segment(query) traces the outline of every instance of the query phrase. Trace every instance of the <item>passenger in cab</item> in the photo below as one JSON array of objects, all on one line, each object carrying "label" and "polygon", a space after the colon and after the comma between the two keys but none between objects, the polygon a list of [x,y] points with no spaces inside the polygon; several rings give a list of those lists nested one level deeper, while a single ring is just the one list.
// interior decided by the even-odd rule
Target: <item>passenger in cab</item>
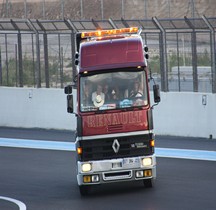
[{"label": "passenger in cab", "polygon": [[111,100],[111,96],[110,89],[108,84],[105,84],[103,88],[103,92],[105,95],[105,100],[106,102]]},{"label": "passenger in cab", "polygon": [[105,100],[105,94],[102,92],[103,88],[102,90],[102,86],[103,85],[99,84],[98,83],[96,91],[92,93],[92,100],[93,104],[97,107],[99,107],[103,105]]},{"label": "passenger in cab", "polygon": [[92,105],[92,98],[91,94],[92,90],[92,86],[87,80],[84,85],[83,92],[83,102],[84,106]]},{"label": "passenger in cab", "polygon": [[116,84],[116,86],[112,88],[111,95],[111,100],[114,101],[121,99],[120,98],[120,91],[118,86]]}]

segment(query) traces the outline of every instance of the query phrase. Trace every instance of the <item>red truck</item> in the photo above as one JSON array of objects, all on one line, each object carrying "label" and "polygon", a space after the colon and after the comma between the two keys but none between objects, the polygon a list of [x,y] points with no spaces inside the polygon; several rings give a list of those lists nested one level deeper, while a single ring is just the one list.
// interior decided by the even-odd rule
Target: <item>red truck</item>
[{"label": "red truck", "polygon": [[[77,122],[76,148],[77,156],[77,179],[81,195],[86,195],[94,185],[118,182],[142,180],[145,187],[152,187],[153,181],[156,177],[156,166],[155,147],[153,128],[152,106],[150,104],[150,91],[148,83],[147,53],[148,49],[144,45],[140,35],[141,31],[136,27],[127,28],[108,30],[101,30],[79,33],[76,36],[77,52],[75,58],[75,63],[77,67],[76,83],[77,95],[76,99],[77,105],[74,112],[73,101],[72,86],[68,85],[65,89],[65,94],[67,94],[67,112],[76,114]],[[159,103],[160,99],[159,86],[155,84],[153,85],[154,99],[155,103]]]}]

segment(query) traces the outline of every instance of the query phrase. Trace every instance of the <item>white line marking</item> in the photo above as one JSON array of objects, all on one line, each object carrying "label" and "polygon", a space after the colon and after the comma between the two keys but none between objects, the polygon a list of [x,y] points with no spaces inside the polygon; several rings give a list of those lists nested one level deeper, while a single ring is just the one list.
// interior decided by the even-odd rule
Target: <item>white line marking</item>
[{"label": "white line marking", "polygon": [[22,148],[37,149],[41,149],[56,150],[71,151],[75,151],[75,144],[72,142],[64,142],[56,141],[38,140],[19,139],[7,138],[0,138],[0,146],[5,147],[11,147]]},{"label": "white line marking", "polygon": [[18,200],[6,197],[0,196],[0,199],[8,201],[16,204],[17,206],[18,204],[19,209],[22,210],[26,210],[27,209],[25,204],[22,202]]},{"label": "white line marking", "polygon": [[212,151],[198,150],[180,149],[166,148],[156,148],[156,156],[159,157],[175,158],[188,159],[199,160],[216,161],[216,151]]},{"label": "white line marking", "polygon": [[[5,138],[0,138],[0,146],[5,147],[25,148],[34,149],[58,150],[67,151],[75,151],[75,143],[73,142],[63,142],[57,141],[37,140],[19,139]],[[216,161],[216,151],[195,150],[183,149],[162,148],[156,148],[155,151],[157,157],[179,158],[186,159],[203,160],[212,161]]]}]

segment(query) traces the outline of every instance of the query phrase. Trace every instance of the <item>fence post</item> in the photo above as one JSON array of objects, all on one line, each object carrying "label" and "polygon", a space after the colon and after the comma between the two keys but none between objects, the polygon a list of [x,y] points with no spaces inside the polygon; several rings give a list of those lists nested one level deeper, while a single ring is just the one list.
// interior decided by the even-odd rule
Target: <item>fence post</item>
[{"label": "fence post", "polygon": [[194,25],[193,25],[189,19],[186,16],[184,17],[185,21],[190,28],[192,29],[191,36],[191,40],[192,56],[192,60],[193,76],[193,90],[194,92],[198,92],[198,79],[197,62],[197,48],[196,43],[197,45],[196,37],[196,33]]},{"label": "fence post", "polygon": [[103,8],[104,10],[103,0],[101,0],[101,18],[103,21],[104,17],[104,13]]},{"label": "fence post", "polygon": [[45,0],[43,0],[42,5],[42,14],[44,20],[45,18]]},{"label": "fence post", "polygon": [[64,20],[64,9],[65,5],[64,4],[64,0],[61,0],[61,12],[62,20]]},{"label": "fence post", "polygon": [[35,35],[36,35],[36,78],[37,88],[41,88],[41,73],[40,58],[40,39],[39,34],[37,31]]},{"label": "fence post", "polygon": [[157,28],[160,30],[160,59],[161,63],[160,67],[161,75],[161,90],[165,92],[168,92],[168,73],[167,56],[167,51],[166,36],[166,32],[165,30],[159,22],[157,18],[156,17],[152,17],[154,18],[152,19]]},{"label": "fence post", "polygon": [[17,44],[15,44],[15,64],[16,78],[16,87],[18,87],[18,68],[17,55],[18,54],[17,49]]},{"label": "fence post", "polygon": [[3,81],[2,74],[2,61],[1,50],[1,46],[0,48],[0,86],[1,86]]},{"label": "fence post", "polygon": [[23,87],[23,69],[22,54],[22,40],[20,30],[17,35],[18,37],[18,63],[19,75],[19,79],[20,87]]},{"label": "fence post", "polygon": [[181,85],[180,81],[181,77],[180,78],[181,72],[180,73],[180,68],[179,64],[180,66],[179,57],[179,36],[177,32],[176,34],[177,44],[176,48],[177,46],[177,54],[178,60],[177,58],[178,70],[178,89],[180,93],[181,89]]},{"label": "fence post", "polygon": [[122,0],[121,3],[122,17],[123,18],[125,18],[125,4],[124,0]]},{"label": "fence post", "polygon": [[35,88],[36,82],[36,77],[35,79],[36,74],[35,59],[34,44],[34,34],[31,34],[31,37],[32,41],[31,39],[32,43],[31,41],[32,47],[32,61],[33,75],[33,80],[34,86]]},{"label": "fence post", "polygon": [[63,47],[61,47],[60,53],[61,57],[60,55],[61,60],[60,58],[61,66],[61,70],[60,68],[61,72],[60,70],[61,80],[61,88],[64,88],[64,58]]},{"label": "fence post", "polygon": [[215,93],[216,93],[216,46],[215,35],[215,31],[214,29],[206,17],[203,15],[202,17],[207,26],[209,27],[210,31],[210,43],[211,47],[210,45],[211,51],[211,64],[212,80],[212,92]]},{"label": "fence post", "polygon": [[198,77],[197,62],[197,55],[196,40],[196,33],[193,29],[193,31],[191,35],[191,40],[192,44],[191,42],[192,48],[192,58],[193,74],[193,90],[194,92],[198,92]]},{"label": "fence post", "polygon": [[8,47],[7,34],[5,34],[5,52],[6,50],[5,54],[6,60],[5,65],[6,63],[6,69],[7,81],[7,85],[9,85],[9,75],[8,60]]},{"label": "fence post", "polygon": [[45,33],[43,34],[44,48],[44,58],[45,78],[46,88],[47,88],[51,87],[49,85],[49,64],[48,59],[49,61],[48,54],[48,45],[47,34]]},{"label": "fence post", "polygon": [[27,18],[27,0],[24,0],[24,17]]},{"label": "fence post", "polygon": [[63,88],[63,48],[61,46],[61,36],[62,35],[58,34],[58,49],[59,53],[58,51],[59,57],[59,68],[60,82],[60,87]]},{"label": "fence post", "polygon": [[80,0],[80,11],[81,21],[83,18],[83,0]]},{"label": "fence post", "polygon": [[72,79],[74,79],[76,74],[77,74],[76,66],[74,62],[76,50],[76,39],[75,41],[77,31],[75,27],[74,27],[72,22],[70,21],[72,20],[68,20],[66,21],[65,19],[65,22],[70,29],[71,31],[71,56],[72,60],[71,58],[72,62]]},{"label": "fence post", "polygon": [[73,67],[72,72],[73,70],[72,74],[72,78],[76,78],[75,77],[77,73],[75,62],[74,62],[76,50],[76,46],[75,42],[76,44],[75,37],[75,33],[76,32],[72,31],[71,36],[71,49],[72,53],[71,51],[72,59],[72,69]]},{"label": "fence post", "polygon": [[[39,33],[30,20],[31,19],[27,19],[27,22],[30,28],[34,31],[36,39],[36,70],[35,74],[36,74],[35,76],[36,80],[36,84],[37,88],[41,88],[41,75],[40,60],[40,40]],[[37,19],[37,23],[39,23],[38,21]],[[40,24],[39,25],[40,27]]]}]

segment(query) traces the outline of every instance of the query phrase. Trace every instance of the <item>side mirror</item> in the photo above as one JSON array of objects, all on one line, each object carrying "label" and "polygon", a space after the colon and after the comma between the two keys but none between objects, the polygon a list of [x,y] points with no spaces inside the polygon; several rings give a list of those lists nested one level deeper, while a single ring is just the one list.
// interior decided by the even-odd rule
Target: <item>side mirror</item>
[{"label": "side mirror", "polygon": [[73,113],[74,109],[73,111],[73,95],[67,95],[67,112],[69,113]]},{"label": "side mirror", "polygon": [[64,88],[64,93],[67,94],[72,94],[72,85],[69,85]]},{"label": "side mirror", "polygon": [[160,98],[160,90],[159,85],[156,84],[154,85],[153,86],[154,100],[155,103],[159,103],[161,99]]}]

